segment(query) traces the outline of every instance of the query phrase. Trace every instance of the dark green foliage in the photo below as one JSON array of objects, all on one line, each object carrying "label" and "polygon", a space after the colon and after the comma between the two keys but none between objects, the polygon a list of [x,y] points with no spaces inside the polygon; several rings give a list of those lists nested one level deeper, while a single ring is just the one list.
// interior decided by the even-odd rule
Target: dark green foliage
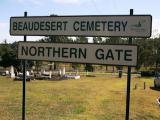
[{"label": "dark green foliage", "polygon": [[[138,70],[143,67],[145,69],[152,67],[157,68],[159,68],[160,67],[160,38],[134,38],[132,43],[138,45],[138,63],[136,69]],[[8,67],[11,65],[12,65],[18,69],[21,69],[21,61],[19,60],[17,60],[17,43],[15,42],[11,44],[7,43],[6,39],[4,42],[0,44],[0,66],[4,67]],[[76,37],[76,39],[74,41],[73,38],[65,36],[48,36],[36,42],[50,42],[54,43],[59,42],[63,42],[72,43],[70,42],[79,43],[88,43],[88,38],[86,37]],[[93,40],[94,43],[114,44],[128,44],[128,40],[127,38],[113,37],[108,37],[104,38],[100,37],[94,37]],[[86,64],[85,70],[93,71],[93,66],[90,64]],[[73,64],[73,68],[77,70],[80,65],[78,64]],[[30,61],[29,60],[28,65],[29,68],[34,65],[32,61]],[[37,64],[39,65],[37,66],[41,66],[42,62],[41,62]],[[150,70],[148,73],[146,73],[146,71],[143,73],[145,74],[150,74]],[[56,63],[54,63],[55,66],[58,64]]]},{"label": "dark green foliage", "polygon": [[75,71],[76,70],[79,68],[80,68],[81,65],[77,63],[72,63],[72,67]]},{"label": "dark green foliage", "polygon": [[88,43],[88,38],[86,37],[76,37],[76,41],[74,42],[79,43]]},{"label": "dark green foliage", "polygon": [[1,66],[6,67],[4,68],[11,66],[11,65],[16,66],[17,64],[16,57],[14,53],[13,52],[9,52],[7,51],[6,53],[1,56],[2,60],[1,62]]},{"label": "dark green foliage", "polygon": [[93,72],[94,70],[93,66],[91,65],[93,64],[86,64],[85,69],[86,71]]},{"label": "dark green foliage", "polygon": [[16,54],[17,49],[16,46],[16,42],[12,44],[8,44],[5,40],[4,44],[1,44],[0,50],[0,54],[1,58],[0,65],[1,66],[5,68],[8,67],[12,65],[16,68],[18,69],[19,64],[20,66],[20,62],[21,61],[17,60],[17,54],[16,56],[17,52]]},{"label": "dark green foliage", "polygon": [[103,42],[102,37],[93,37],[93,43],[102,43]]},{"label": "dark green foliage", "polygon": [[158,38],[154,38],[156,39],[137,39],[135,40],[138,46],[139,46],[138,53],[138,69],[143,65],[145,67],[147,67],[158,66],[160,62],[160,39]]},{"label": "dark green foliage", "polygon": [[151,70],[147,70],[145,71],[141,71],[141,76],[144,77],[148,77],[155,76],[155,71]]}]

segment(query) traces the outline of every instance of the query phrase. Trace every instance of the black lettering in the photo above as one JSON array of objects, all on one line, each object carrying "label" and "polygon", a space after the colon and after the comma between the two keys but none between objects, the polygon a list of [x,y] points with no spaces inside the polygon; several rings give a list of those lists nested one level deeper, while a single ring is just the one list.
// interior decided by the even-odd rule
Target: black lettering
[{"label": "black lettering", "polygon": [[53,47],[53,57],[55,57],[56,53],[59,58],[60,56],[60,51],[61,51],[59,47],[57,51],[55,47]]},{"label": "black lettering", "polygon": [[17,23],[15,22],[13,22],[13,30],[17,30]]},{"label": "black lettering", "polygon": [[103,27],[103,31],[105,31],[106,26],[107,22],[105,21],[101,21]]},{"label": "black lettering", "polygon": [[74,55],[74,58],[77,58],[77,54],[75,53],[77,53],[77,49],[75,48],[70,48],[70,58],[73,58]]},{"label": "black lettering", "polygon": [[68,48],[62,48],[62,57],[67,58],[68,58]]},{"label": "black lettering", "polygon": [[44,23],[46,22],[40,22],[40,30],[44,31],[42,30],[44,30],[44,26],[45,24]]},{"label": "black lettering", "polygon": [[23,23],[22,22],[18,22],[18,30],[23,30]]},{"label": "black lettering", "polygon": [[97,49],[95,54],[96,58],[100,60],[103,59],[104,61],[104,50],[102,49]]},{"label": "black lettering", "polygon": [[110,59],[114,60],[114,57],[111,49],[109,49],[106,56],[106,61],[108,58],[112,58]]},{"label": "black lettering", "polygon": [[28,30],[33,30],[33,25],[34,25],[32,21],[32,25],[29,21],[28,23]]},{"label": "black lettering", "polygon": [[65,32],[66,28],[68,22],[66,21],[63,22],[64,26],[64,30]]},{"label": "black lettering", "polygon": [[27,27],[27,23],[25,21],[23,25],[23,30],[27,30],[28,28]]},{"label": "black lettering", "polygon": [[95,24],[95,29],[96,31],[100,31],[100,21],[96,21]]},{"label": "black lettering", "polygon": [[62,30],[62,22],[57,22],[57,30]]},{"label": "black lettering", "polygon": [[79,48],[79,55],[78,55],[80,59],[82,55],[83,57],[84,58],[86,59],[86,48],[82,50],[83,49]]},{"label": "black lettering", "polygon": [[131,57],[132,55],[132,50],[125,50],[124,56],[124,60],[127,61],[132,61]]},{"label": "black lettering", "polygon": [[127,22],[127,21],[124,22],[122,21],[123,32],[124,31],[126,30]]},{"label": "black lettering", "polygon": [[56,27],[55,22],[51,22],[51,30],[54,30],[52,31],[56,30]]},{"label": "black lettering", "polygon": [[81,21],[81,31],[86,31],[86,29],[84,28],[86,28],[85,24],[86,26],[86,21]]},{"label": "black lettering", "polygon": [[120,60],[121,56],[121,52],[123,52],[123,50],[116,49],[115,51],[118,53],[118,60]]},{"label": "black lettering", "polygon": [[85,24],[86,26],[86,21],[81,21],[81,31],[86,31],[86,29],[84,28],[86,28]]},{"label": "black lettering", "polygon": [[48,31],[50,30],[50,22],[47,21],[45,24],[46,28],[44,29]]},{"label": "black lettering", "polygon": [[44,47],[38,47],[38,56],[43,56],[43,58],[45,53],[44,52]]},{"label": "black lettering", "polygon": [[25,55],[28,55],[28,48],[29,47],[25,46],[26,47],[22,46],[21,55],[23,56],[25,52]]},{"label": "black lettering", "polygon": [[29,54],[32,56],[35,56],[37,54],[37,50],[36,47],[32,46],[31,46],[29,50]]},{"label": "black lettering", "polygon": [[115,21],[114,30],[115,31],[120,31],[120,22],[119,21]]},{"label": "black lettering", "polygon": [[113,31],[113,21],[108,21],[108,31]]},{"label": "black lettering", "polygon": [[80,30],[79,29],[79,22],[77,21],[75,21],[73,25],[73,29],[76,31]]},{"label": "black lettering", "polygon": [[49,58],[50,54],[52,47],[46,47],[47,51],[47,54]]},{"label": "black lettering", "polygon": [[34,22],[34,30],[39,30],[39,23],[38,22]]},{"label": "black lettering", "polygon": [[87,23],[87,31],[94,31],[94,21],[91,22],[91,24],[88,20]]}]

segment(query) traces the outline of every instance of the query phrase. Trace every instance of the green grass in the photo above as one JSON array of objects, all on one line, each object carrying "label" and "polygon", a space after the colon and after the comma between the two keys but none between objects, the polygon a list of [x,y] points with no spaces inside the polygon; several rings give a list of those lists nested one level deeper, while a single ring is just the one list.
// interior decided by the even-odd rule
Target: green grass
[{"label": "green grass", "polygon": [[[113,76],[109,74],[102,74],[100,75],[96,75],[96,77],[87,77],[83,76],[80,80],[74,80],[52,81],[47,81],[39,80],[27,82],[26,99],[26,114],[27,120],[123,120],[125,119],[126,85],[126,76],[121,79],[117,78],[117,76]],[[134,76],[131,83],[131,97],[130,120],[159,120],[160,116],[160,109],[156,102],[156,97],[160,96],[160,92],[149,88],[153,86],[153,82],[152,78],[137,78]],[[22,109],[21,105],[22,101],[22,81],[13,81],[12,79],[4,77],[0,77],[0,120],[21,120],[21,113]],[[143,89],[144,82],[146,82],[146,90]],[[135,91],[135,84],[137,84],[137,88]]]}]

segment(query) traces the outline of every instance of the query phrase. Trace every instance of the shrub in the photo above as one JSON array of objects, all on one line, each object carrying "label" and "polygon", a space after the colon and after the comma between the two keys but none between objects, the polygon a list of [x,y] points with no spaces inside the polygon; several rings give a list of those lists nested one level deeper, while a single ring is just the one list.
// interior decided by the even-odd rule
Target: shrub
[{"label": "shrub", "polygon": [[155,76],[155,71],[151,70],[147,70],[145,71],[141,71],[141,76],[143,76],[146,77],[144,76],[148,77]]},{"label": "shrub", "polygon": [[85,69],[85,70],[89,72],[93,72],[94,70],[93,66],[91,65],[93,64],[86,64]]}]

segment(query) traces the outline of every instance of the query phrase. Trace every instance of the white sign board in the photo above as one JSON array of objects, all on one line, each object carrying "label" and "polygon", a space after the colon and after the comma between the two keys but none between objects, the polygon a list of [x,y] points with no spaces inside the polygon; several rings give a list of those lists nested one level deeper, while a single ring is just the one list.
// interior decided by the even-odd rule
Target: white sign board
[{"label": "white sign board", "polygon": [[92,44],[78,44],[58,43],[48,43],[28,42],[19,42],[18,47],[18,59],[37,60],[56,61],[62,62],[81,63],[93,63],[98,64],[117,65],[136,66],[137,64],[137,46],[131,45],[112,45]]},{"label": "white sign board", "polygon": [[42,16],[32,17],[34,16],[28,17],[11,17],[10,22],[10,34],[13,35],[24,35],[33,36],[37,35],[38,36],[51,35],[55,35],[84,36],[110,36],[131,37],[151,37],[152,19],[151,15],[132,15],[134,16],[126,15],[112,15],[110,16]]}]

